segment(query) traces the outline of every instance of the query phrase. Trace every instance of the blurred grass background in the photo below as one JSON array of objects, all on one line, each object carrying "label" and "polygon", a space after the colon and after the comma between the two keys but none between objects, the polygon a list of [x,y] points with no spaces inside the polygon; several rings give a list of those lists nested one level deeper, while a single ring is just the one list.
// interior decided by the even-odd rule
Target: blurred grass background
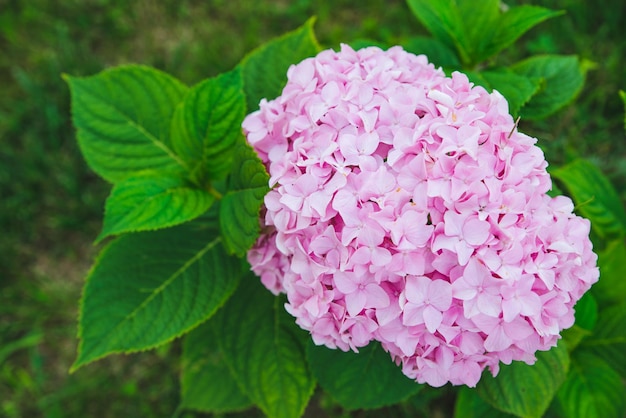
[{"label": "blurred grass background", "polygon": [[[179,345],[178,341],[153,352],[108,358],[68,375],[76,350],[76,318],[82,283],[97,249],[91,243],[99,231],[107,185],[88,170],[78,151],[69,113],[69,91],[59,75],[90,75],[110,66],[132,62],[155,66],[191,84],[233,67],[248,51],[267,40],[299,26],[311,15],[317,15],[316,32],[322,46],[333,47],[362,37],[392,44],[425,32],[401,0],[326,1],[162,0],[0,0],[0,417],[171,417],[178,404]],[[539,53],[578,54],[596,65],[588,74],[586,86],[574,105],[541,122],[520,121],[520,129],[538,138],[550,164],[558,166],[580,155],[591,159],[610,178],[626,202],[626,141],[624,137],[624,109],[617,90],[626,88],[626,36],[626,2],[616,1],[542,0],[533,4],[567,11],[566,15],[541,24],[497,60],[507,63]],[[389,412],[386,416],[409,416],[422,409],[425,416],[448,416],[450,406],[427,410],[424,401],[430,398],[422,392],[420,399]],[[324,396],[317,396],[308,416],[356,417],[375,416],[363,413],[345,414]],[[510,0],[509,5],[529,2]]]}]

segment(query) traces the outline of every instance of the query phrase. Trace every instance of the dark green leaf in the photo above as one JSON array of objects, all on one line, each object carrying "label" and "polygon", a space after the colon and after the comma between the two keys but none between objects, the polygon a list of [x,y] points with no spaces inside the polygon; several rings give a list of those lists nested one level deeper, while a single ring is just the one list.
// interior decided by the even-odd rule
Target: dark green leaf
[{"label": "dark green leaf", "polygon": [[290,66],[298,63],[306,58],[316,55],[321,49],[315,37],[313,30],[314,19],[310,19],[301,27],[269,42],[259,47],[244,58],[240,65],[243,71],[244,89],[246,95],[248,111],[258,110],[261,99],[271,100],[279,96],[287,80],[287,71]]},{"label": "dark green leaf", "polygon": [[575,324],[569,328],[562,331],[561,334],[563,340],[566,345],[568,352],[574,351],[583,339],[592,334],[592,332],[579,326]]},{"label": "dark green leaf", "polygon": [[574,306],[575,314],[575,323],[582,328],[591,331],[593,331],[598,319],[598,305],[591,293],[587,292]]},{"label": "dark green leaf", "polygon": [[190,187],[187,182],[179,177],[149,172],[130,177],[116,184],[106,202],[103,230],[98,237],[98,241],[110,235],[114,235],[126,232],[153,230],[169,227],[192,220],[206,212],[211,206],[215,200],[215,196],[206,191]]},{"label": "dark green leaf", "polygon": [[626,93],[624,90],[620,90],[619,93],[619,97],[623,98],[622,99],[622,102],[624,102],[624,129],[626,132]]},{"label": "dark green leaf", "polygon": [[505,418],[514,417],[516,416],[497,410],[479,396],[476,389],[471,389],[465,386],[459,391],[455,405],[454,418]]},{"label": "dark green leaf", "polygon": [[361,38],[350,42],[349,45],[355,50],[359,50],[367,47],[374,46],[379,48],[385,50],[389,48],[389,46],[382,42],[374,40]]},{"label": "dark green leaf", "polygon": [[466,48],[467,41],[467,37],[465,33],[465,25],[456,3],[449,0],[406,0],[413,13],[433,36],[451,49],[456,50],[463,64],[469,64],[471,60],[470,51]]},{"label": "dark green leaf", "polygon": [[496,24],[494,31],[485,36],[485,31],[478,28],[478,40],[481,44],[477,58],[477,62],[481,62],[494,55],[511,45],[522,35],[536,25],[546,20],[564,13],[560,11],[554,11],[540,7],[528,5],[513,7],[501,15]]},{"label": "dark green leaf", "polygon": [[252,148],[242,140],[237,147],[232,171],[228,184],[228,191],[222,199],[220,207],[220,225],[225,245],[229,252],[243,256],[251,247],[258,237],[260,232],[259,213],[265,195],[269,189],[269,177],[262,163]]},{"label": "dark green leaf", "polygon": [[543,78],[543,87],[521,110],[522,117],[532,119],[540,119],[546,117],[572,102],[581,90],[585,79],[585,71],[584,67],[576,56],[545,55],[533,57],[511,66],[512,70],[518,74],[530,78]]},{"label": "dark green leaf", "polygon": [[488,34],[494,33],[497,27],[499,19],[501,19],[500,0],[483,0],[479,1],[473,0],[448,0],[447,2],[457,6],[461,17],[464,24],[465,32],[462,38],[466,49],[469,53],[471,59],[470,64],[472,67],[482,61],[480,54],[482,48],[484,44],[490,37]]},{"label": "dark green leaf", "polygon": [[240,260],[226,254],[216,231],[193,222],[176,227],[158,231],[136,233],[122,236],[112,242],[103,249],[87,278],[80,308],[78,357],[73,366],[74,370],[81,366],[113,353],[132,352],[150,349],[179,337],[210,317],[228,298],[236,288],[242,273],[242,264]]},{"label": "dark green leaf", "polygon": [[403,44],[404,49],[417,55],[423,54],[427,56],[429,61],[437,66],[453,69],[458,69],[461,65],[454,51],[447,46],[442,42],[436,39],[424,37],[412,37]]},{"label": "dark green leaf", "polygon": [[540,79],[535,78],[531,78],[517,74],[512,71],[505,68],[500,68],[496,69],[488,70],[479,73],[489,84],[488,88],[497,90],[506,98],[509,105],[509,112],[516,117],[520,108],[530,100],[538,91],[540,87]]},{"label": "dark green leaf", "polygon": [[598,264],[600,271],[600,278],[598,282],[594,284],[591,290],[602,306],[618,303],[626,300],[626,245],[621,237],[620,239],[609,242],[604,249],[598,252]]},{"label": "dark green leaf", "polygon": [[563,416],[570,418],[622,418],[626,412],[626,390],[620,376],[602,359],[586,352],[578,351],[573,353],[569,374],[558,392],[557,397],[560,408],[563,412]]},{"label": "dark green leaf", "polygon": [[237,291],[230,300],[215,316],[211,321],[215,337],[219,340],[220,349],[229,368],[246,395],[268,416],[274,418],[296,418],[301,416],[313,392],[315,382],[308,369],[305,357],[304,348],[307,335],[295,326],[294,319],[285,312],[281,299],[274,296],[260,284],[259,278],[249,275],[243,279]]},{"label": "dark green leaf", "polygon": [[581,343],[580,347],[595,354],[604,360],[623,377],[626,378],[626,337],[626,301],[620,304],[611,306],[605,309],[601,310],[594,334],[586,339]]},{"label": "dark green leaf", "polygon": [[175,112],[171,127],[172,147],[190,168],[193,178],[204,184],[208,180],[220,179],[225,178],[231,168],[233,157],[233,149],[237,140],[241,135],[241,124],[246,112],[246,104],[243,89],[243,82],[240,70],[235,70],[206,80],[191,89]]},{"label": "dark green leaf", "polygon": [[502,411],[523,417],[541,417],[549,406],[558,389],[566,377],[569,366],[569,356],[563,344],[559,345],[551,350],[537,353],[537,362],[533,365],[528,365],[522,362],[514,362],[510,365],[502,366],[498,376],[494,378],[488,373],[484,373],[477,387],[479,395],[493,406]]},{"label": "dark green leaf", "polygon": [[332,350],[322,346],[316,346],[311,340],[307,348],[307,356],[312,371],[322,388],[330,395],[343,407],[350,410],[378,408],[397,403],[416,393],[423,387],[414,381],[408,379],[390,357],[377,342],[372,342],[367,346],[359,349],[359,353]]},{"label": "dark green leaf", "polygon": [[110,182],[115,183],[139,172],[150,169],[157,171],[186,168],[185,164],[171,149],[169,130],[170,121],[177,105],[182,99],[188,88],[167,74],[148,67],[129,65],[104,71],[94,76],[82,78],[64,76],[71,89],[73,123],[77,130],[78,141],[83,154],[90,167],[99,175]]},{"label": "dark green leaf", "polygon": [[209,321],[190,332],[185,338],[183,349],[182,362],[181,391],[181,406],[185,408],[205,412],[222,413],[246,409],[252,406],[251,402],[241,391],[227,366],[221,353],[216,339],[213,334]]},{"label": "dark green leaf", "polygon": [[590,220],[594,231],[602,238],[608,239],[622,236],[626,230],[626,212],[617,193],[609,181],[597,167],[587,160],[580,159],[550,172],[553,177],[562,182],[577,206],[577,212]]}]

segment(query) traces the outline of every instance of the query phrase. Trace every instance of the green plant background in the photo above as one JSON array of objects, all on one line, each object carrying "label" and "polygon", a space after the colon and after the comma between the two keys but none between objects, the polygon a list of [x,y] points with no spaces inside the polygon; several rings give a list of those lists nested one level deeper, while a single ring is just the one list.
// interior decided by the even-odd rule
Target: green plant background
[{"label": "green plant background", "polygon": [[[103,203],[109,188],[88,169],[79,154],[69,118],[69,93],[59,74],[89,75],[114,65],[132,62],[155,66],[190,84],[232,68],[246,52],[267,40],[300,26],[311,15],[318,16],[315,31],[322,46],[333,46],[364,37],[394,45],[413,35],[427,34],[402,1],[246,1],[69,0],[62,2],[39,0],[0,0],[0,285],[0,417],[168,417],[179,405],[180,342],[176,341],[153,352],[107,358],[69,375],[68,370],[75,357],[77,340],[75,335],[78,301],[84,277],[96,252],[91,240],[100,232]],[[520,130],[537,137],[551,165],[562,165],[582,155],[591,160],[616,186],[622,206],[626,200],[626,141],[624,137],[624,108],[617,91],[626,87],[626,40],[622,34],[626,12],[624,2],[616,0],[597,5],[592,1],[546,0],[532,3],[568,13],[545,22],[525,36],[517,46],[498,58],[504,65],[538,53],[578,54],[593,63],[584,89],[575,104],[540,122],[521,121]],[[384,416],[452,416],[452,403],[444,401],[448,391],[426,389],[399,407],[389,408]],[[310,417],[353,417],[378,416],[379,412],[345,412],[333,401],[319,392],[305,414]],[[184,413],[191,417],[202,414]]]}]

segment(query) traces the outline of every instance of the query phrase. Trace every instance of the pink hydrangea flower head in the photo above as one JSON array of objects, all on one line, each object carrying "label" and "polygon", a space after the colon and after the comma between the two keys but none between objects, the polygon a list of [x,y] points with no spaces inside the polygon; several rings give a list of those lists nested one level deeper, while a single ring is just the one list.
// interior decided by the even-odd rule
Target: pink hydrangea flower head
[{"label": "pink hydrangea flower head", "polygon": [[271,292],[287,294],[286,308],[319,345],[354,351],[377,339],[409,378],[438,387],[448,383],[475,386],[486,366],[496,375],[500,364],[518,360],[534,363],[536,351],[554,347],[561,331],[573,324],[573,306],[599,275],[589,236],[590,223],[574,214],[571,200],[565,197],[550,198],[546,193],[552,187],[545,159],[534,138],[518,132],[505,100],[496,90],[492,93],[470,83],[465,75],[455,72],[448,78],[422,55],[417,57],[396,46],[386,51],[373,47],[355,51],[344,44],[338,52],[329,49],[290,68],[283,94],[272,101],[261,100],[260,109],[245,118],[242,129],[269,171],[271,191],[265,196],[264,232],[248,256],[252,268]]}]

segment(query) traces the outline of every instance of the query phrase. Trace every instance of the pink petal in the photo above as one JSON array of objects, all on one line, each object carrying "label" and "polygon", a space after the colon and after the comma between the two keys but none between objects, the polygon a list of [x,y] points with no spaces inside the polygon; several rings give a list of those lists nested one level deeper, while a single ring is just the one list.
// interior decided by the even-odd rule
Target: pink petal
[{"label": "pink petal", "polygon": [[424,322],[429,332],[434,333],[441,323],[442,322],[443,314],[438,310],[431,306],[427,306],[424,310],[423,315]]}]

